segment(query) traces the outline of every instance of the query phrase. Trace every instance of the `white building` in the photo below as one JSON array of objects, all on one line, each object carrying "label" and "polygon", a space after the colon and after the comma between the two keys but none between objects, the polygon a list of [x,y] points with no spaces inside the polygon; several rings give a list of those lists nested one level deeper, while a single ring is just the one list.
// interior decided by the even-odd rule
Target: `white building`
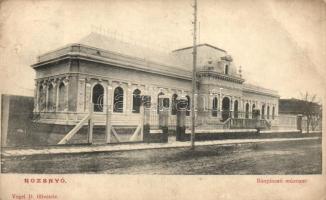
[{"label": "white building", "polygon": [[[139,95],[145,95],[149,97],[152,108],[156,108],[158,103],[158,96],[163,94],[169,98],[170,115],[171,119],[175,118],[175,100],[178,95],[191,96],[192,52],[192,46],[175,50],[168,54],[158,52],[138,46],[129,44],[96,33],[92,33],[75,44],[71,44],[38,57],[37,63],[32,66],[36,72],[35,105],[35,114],[39,114],[39,123],[60,124],[75,124],[89,112],[90,103],[93,103],[96,118],[95,123],[104,123],[107,106],[112,112],[112,123],[119,125],[132,125],[139,122]],[[198,44],[198,57],[197,73],[198,81],[198,100],[197,105],[199,118],[202,122],[213,123],[222,123],[229,118],[253,118],[252,111],[255,109],[260,111],[260,117],[270,122],[278,115],[278,104],[279,96],[277,92],[257,86],[246,84],[234,63],[232,57],[224,50],[208,44]]]}]

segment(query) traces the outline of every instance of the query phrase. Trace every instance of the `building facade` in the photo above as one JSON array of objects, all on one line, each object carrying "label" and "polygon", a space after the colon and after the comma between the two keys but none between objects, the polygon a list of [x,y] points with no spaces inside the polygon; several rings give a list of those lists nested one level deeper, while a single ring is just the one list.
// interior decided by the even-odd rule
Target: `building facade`
[{"label": "building facade", "polygon": [[[38,57],[38,61],[32,66],[36,72],[34,113],[38,116],[38,122],[42,123],[72,125],[78,123],[89,111],[91,105],[95,115],[95,123],[104,124],[107,111],[112,112],[112,124],[121,125],[136,125],[139,121],[141,96],[146,96],[148,104],[155,114],[159,105],[157,98],[161,95],[169,99],[165,106],[169,107],[171,120],[176,116],[175,103],[178,96],[187,96],[189,108],[191,104],[192,47],[177,49],[170,53],[162,53],[149,49],[129,44],[96,33],[92,33],[75,44],[71,44]],[[200,44],[197,48],[198,53],[197,74],[197,102],[195,102],[197,108],[196,115],[199,121],[213,123],[221,123],[229,118],[252,118],[253,110],[257,110],[262,118],[272,122],[278,114],[278,104],[279,94],[275,91],[245,83],[231,56],[224,50],[208,44]],[[187,116],[191,116],[191,112],[187,111]]]}]

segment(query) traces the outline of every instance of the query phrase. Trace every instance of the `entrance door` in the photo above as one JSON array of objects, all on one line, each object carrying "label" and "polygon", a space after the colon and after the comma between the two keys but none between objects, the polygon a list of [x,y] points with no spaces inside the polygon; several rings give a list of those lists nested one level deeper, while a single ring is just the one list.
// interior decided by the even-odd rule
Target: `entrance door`
[{"label": "entrance door", "polygon": [[223,121],[227,120],[230,116],[230,101],[228,97],[224,97],[222,101],[222,121]]}]

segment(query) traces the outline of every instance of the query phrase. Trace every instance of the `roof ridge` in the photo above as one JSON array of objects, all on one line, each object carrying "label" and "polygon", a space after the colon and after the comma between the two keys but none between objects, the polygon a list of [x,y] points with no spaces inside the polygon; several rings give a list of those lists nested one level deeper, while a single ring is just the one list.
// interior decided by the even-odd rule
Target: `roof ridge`
[{"label": "roof ridge", "polygon": [[[198,47],[202,46],[206,46],[219,50],[224,52],[227,53],[227,51],[225,50],[210,44],[206,43],[203,43],[195,45]],[[191,46],[186,47],[173,50],[172,52],[180,51],[188,49],[193,48],[193,45]]]}]

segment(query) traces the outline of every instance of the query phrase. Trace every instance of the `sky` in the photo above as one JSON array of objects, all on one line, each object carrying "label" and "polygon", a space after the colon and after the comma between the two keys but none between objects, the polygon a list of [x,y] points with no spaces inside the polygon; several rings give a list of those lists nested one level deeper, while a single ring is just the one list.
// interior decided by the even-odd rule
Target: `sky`
[{"label": "sky", "polygon": [[[12,0],[0,2],[0,76],[1,80],[0,93],[23,95],[33,95],[35,72],[30,66],[35,63],[38,55],[70,43],[76,42],[91,32],[101,32],[128,41],[141,44],[156,49],[167,51],[192,45],[193,0],[94,0],[90,1],[74,0],[58,0],[54,1],[46,0]],[[198,20],[200,24],[199,43],[208,43],[226,50],[233,58],[236,65],[242,67],[242,73],[247,82],[278,91],[282,98],[300,98],[300,94],[307,91],[311,94],[317,94],[321,99],[325,94],[326,62],[326,3],[321,0],[232,0],[198,0]]]}]

